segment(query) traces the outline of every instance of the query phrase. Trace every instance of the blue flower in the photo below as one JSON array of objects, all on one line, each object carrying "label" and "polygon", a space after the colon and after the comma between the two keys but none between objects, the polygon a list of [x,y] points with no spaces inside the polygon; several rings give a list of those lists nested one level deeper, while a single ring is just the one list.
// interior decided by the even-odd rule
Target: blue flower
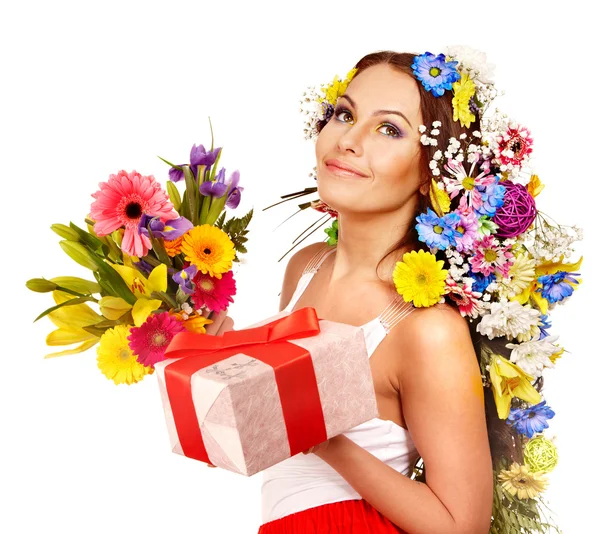
[{"label": "blue flower", "polygon": [[539,326],[540,331],[540,335],[539,340],[544,339],[544,338],[549,336],[549,334],[547,330],[548,329],[552,326],[548,315],[546,314],[544,315],[540,315],[539,319],[541,323]]},{"label": "blue flower", "polygon": [[441,218],[437,216],[435,212],[428,208],[427,212],[415,217],[418,222],[416,227],[420,240],[424,242],[431,248],[435,247],[441,250],[445,250],[449,246],[456,246],[456,240],[462,236],[456,228],[460,221],[460,216],[456,213],[452,212],[445,215]]},{"label": "blue flower", "polygon": [[581,275],[578,273],[569,273],[565,271],[559,271],[554,274],[545,275],[538,277],[538,283],[543,285],[541,288],[536,289],[536,292],[541,292],[543,298],[545,298],[550,304],[561,301],[571,295],[574,290],[572,283],[577,284],[580,282],[573,277]]},{"label": "blue flower", "polygon": [[506,422],[518,431],[517,432],[525,435],[529,438],[532,438],[534,434],[542,432],[549,426],[547,421],[555,416],[555,412],[546,405],[546,400],[540,403],[525,409],[518,409],[512,408]]},{"label": "blue flower", "polygon": [[475,208],[475,212],[480,216],[484,216],[493,217],[496,213],[497,209],[503,206],[504,202],[504,198],[506,191],[506,187],[498,183],[500,177],[496,176],[496,180],[494,184],[476,186],[476,189],[480,192],[482,203],[481,207]]},{"label": "blue flower", "polygon": [[487,276],[486,276],[481,273],[475,273],[470,270],[469,275],[474,281],[472,286],[472,290],[478,292],[483,293],[489,285],[491,283],[496,281],[496,276],[493,272]]},{"label": "blue flower", "polygon": [[442,96],[446,90],[452,90],[452,84],[460,80],[460,75],[457,70],[458,61],[446,61],[445,54],[440,54],[436,56],[429,52],[415,57],[411,67],[416,78],[421,81],[426,90],[431,92],[436,97]]}]

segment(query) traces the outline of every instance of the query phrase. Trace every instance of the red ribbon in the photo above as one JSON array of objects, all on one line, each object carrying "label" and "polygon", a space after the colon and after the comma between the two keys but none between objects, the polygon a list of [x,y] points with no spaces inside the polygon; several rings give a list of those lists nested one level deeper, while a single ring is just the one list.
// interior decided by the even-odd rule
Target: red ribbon
[{"label": "red ribbon", "polygon": [[312,360],[307,350],[288,341],[317,335],[320,331],[319,322],[314,308],[307,307],[297,310],[289,315],[259,327],[227,332],[220,336],[193,333],[188,331],[176,334],[165,353],[167,357],[180,359],[165,366],[165,382],[177,432],[184,456],[210,463],[203,441],[192,398],[191,377],[195,372],[238,353],[244,353],[273,367],[281,403],[290,449],[292,456],[326,440],[327,434]]}]

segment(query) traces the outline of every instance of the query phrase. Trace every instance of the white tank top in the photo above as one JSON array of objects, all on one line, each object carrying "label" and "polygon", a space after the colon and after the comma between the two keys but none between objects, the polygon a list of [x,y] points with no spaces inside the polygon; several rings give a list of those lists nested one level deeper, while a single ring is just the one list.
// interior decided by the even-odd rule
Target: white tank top
[{"label": "white tank top", "polygon": [[[362,497],[332,468],[324,461],[314,454],[305,455],[300,453],[263,471],[262,476],[261,497],[262,519],[263,524],[310,508],[339,501],[361,499]],[[402,427],[391,421],[376,418],[348,430],[344,435],[394,469],[408,476],[418,453],[407,429]],[[412,305],[405,303],[399,294],[395,300],[376,318],[361,326],[364,332],[369,358],[392,328],[413,310]],[[327,246],[316,254],[305,268],[286,310],[292,312],[296,303],[327,256],[336,251]]]}]

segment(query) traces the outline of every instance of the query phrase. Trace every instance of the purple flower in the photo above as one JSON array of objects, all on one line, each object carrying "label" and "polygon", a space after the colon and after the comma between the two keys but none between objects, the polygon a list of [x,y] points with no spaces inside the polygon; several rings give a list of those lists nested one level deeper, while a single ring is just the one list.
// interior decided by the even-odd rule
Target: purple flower
[{"label": "purple flower", "polygon": [[169,220],[163,223],[159,217],[150,217],[144,213],[140,219],[139,228],[140,233],[149,236],[149,233],[147,229],[148,223],[154,237],[161,237],[169,241],[176,239],[185,233],[193,227],[193,225],[189,220],[184,217],[179,217],[175,219]]},{"label": "purple flower", "polygon": [[200,165],[205,165],[207,170],[214,164],[219,153],[222,148],[217,148],[212,151],[206,151],[203,145],[199,145],[198,147],[194,144],[191,150],[190,155],[190,167],[195,177],[197,177],[197,167]]},{"label": "purple flower", "polygon": [[225,183],[230,187],[226,203],[226,206],[232,209],[237,208],[240,202],[241,198],[241,193],[244,188],[238,186],[240,177],[240,173],[236,169]]},{"label": "purple flower", "polygon": [[224,183],[225,169],[221,168],[217,174],[215,181],[206,181],[201,184],[199,189],[201,194],[205,196],[210,196],[216,198],[221,198],[225,193],[227,189],[227,184]]},{"label": "purple flower", "polygon": [[190,265],[190,266],[176,273],[172,277],[173,281],[177,283],[182,291],[186,294],[192,294],[194,291],[193,283],[193,279],[197,272],[197,267],[194,265]]},{"label": "purple flower", "polygon": [[546,405],[546,400],[540,403],[525,409],[516,409],[512,407],[506,423],[512,426],[520,433],[525,435],[531,439],[535,433],[540,433],[549,426],[547,421],[555,416],[555,412]]},{"label": "purple flower", "polygon": [[480,207],[475,208],[475,212],[480,216],[484,216],[493,217],[498,209],[504,205],[504,199],[506,191],[506,186],[499,184],[499,178],[496,174],[494,183],[486,185],[477,185],[476,188],[480,193],[482,203]]},{"label": "purple flower", "polygon": [[140,260],[132,264],[139,270],[139,271],[147,277],[148,276],[149,276],[154,267],[141,258]]},{"label": "purple flower", "polygon": [[[199,165],[205,165],[207,171],[215,162],[221,148],[217,148],[211,151],[206,151],[203,145],[197,146],[194,144],[190,152],[190,162],[189,166],[194,176],[197,178],[197,169]],[[184,178],[184,174],[183,171],[172,166],[169,172],[169,179],[174,182],[178,182]],[[181,164],[178,166],[183,166],[187,164]]]}]

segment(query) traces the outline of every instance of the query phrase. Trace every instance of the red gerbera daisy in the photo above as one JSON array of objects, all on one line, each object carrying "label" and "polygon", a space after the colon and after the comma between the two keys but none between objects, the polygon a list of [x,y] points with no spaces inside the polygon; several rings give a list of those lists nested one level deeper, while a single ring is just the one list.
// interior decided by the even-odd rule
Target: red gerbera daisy
[{"label": "red gerbera daisy", "polygon": [[503,135],[497,138],[499,152],[498,157],[501,164],[506,165],[513,164],[511,165],[520,166],[524,159],[531,155],[532,149],[533,139],[529,130],[522,126],[518,125],[515,127],[509,127]]},{"label": "red gerbera daisy", "polygon": [[232,271],[228,271],[222,274],[221,278],[212,277],[199,271],[194,277],[195,290],[191,297],[194,307],[198,310],[201,306],[205,305],[209,311],[218,312],[227,308],[233,300],[232,296],[236,294],[236,285]]},{"label": "red gerbera daisy", "polygon": [[180,321],[167,312],[159,313],[150,315],[144,323],[139,327],[132,327],[127,338],[131,350],[137,357],[137,361],[146,366],[152,366],[156,363],[165,360],[164,354],[171,341],[176,334],[187,330]]}]

